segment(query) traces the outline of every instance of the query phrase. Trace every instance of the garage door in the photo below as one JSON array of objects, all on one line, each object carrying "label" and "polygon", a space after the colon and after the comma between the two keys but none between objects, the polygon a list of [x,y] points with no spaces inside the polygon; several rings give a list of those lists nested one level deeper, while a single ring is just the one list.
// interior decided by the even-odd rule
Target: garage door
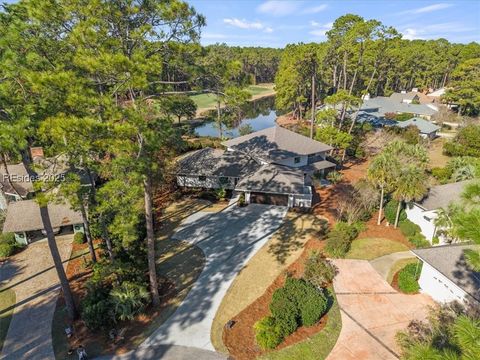
[{"label": "garage door", "polygon": [[258,193],[252,192],[250,198],[250,203],[267,204],[283,206],[287,206],[288,204],[288,195],[274,194]]}]

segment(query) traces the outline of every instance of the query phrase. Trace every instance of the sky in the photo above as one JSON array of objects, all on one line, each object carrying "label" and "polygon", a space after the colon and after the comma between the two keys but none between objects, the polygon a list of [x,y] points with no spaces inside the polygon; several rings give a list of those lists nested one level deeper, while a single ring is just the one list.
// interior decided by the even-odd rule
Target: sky
[{"label": "sky", "polygon": [[465,43],[473,41],[480,42],[480,0],[440,1],[394,0],[348,0],[326,1],[317,0],[303,1],[283,0],[279,1],[245,0],[186,0],[200,13],[206,17],[207,25],[202,31],[201,44],[225,43],[229,45],[248,46],[283,47],[288,43],[307,42],[320,42],[325,40],[325,32],[330,29],[334,20],[340,16],[349,13],[357,14],[367,19],[376,19],[388,26],[393,26],[407,39],[435,39],[443,37],[452,42]]}]

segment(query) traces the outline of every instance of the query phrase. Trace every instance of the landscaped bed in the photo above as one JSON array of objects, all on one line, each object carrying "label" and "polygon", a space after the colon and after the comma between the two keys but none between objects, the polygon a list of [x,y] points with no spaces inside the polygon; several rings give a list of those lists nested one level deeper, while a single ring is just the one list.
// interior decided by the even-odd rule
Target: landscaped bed
[{"label": "landscaped bed", "polygon": [[[156,244],[156,251],[158,255],[157,266],[160,287],[161,303],[158,308],[147,307],[131,321],[120,321],[115,324],[115,328],[120,335],[115,341],[111,340],[108,330],[90,331],[83,321],[76,321],[73,325],[74,335],[68,340],[65,334],[65,329],[70,323],[67,316],[63,299],[61,296],[57,303],[52,328],[53,345],[56,358],[65,359],[77,359],[76,353],[68,354],[70,348],[74,348],[81,344],[85,347],[89,356],[124,353],[136,347],[160,326],[176,309],[181,303],[202,271],[205,260],[203,253],[199,248],[185,242],[170,239],[177,226],[187,217],[198,211],[220,211],[224,206],[211,207],[209,202],[196,199],[178,200],[163,210],[160,219],[159,235]],[[67,267],[67,274],[77,304],[86,294],[85,283],[92,275],[91,269],[85,266],[88,252],[85,244],[74,244],[70,261]]]},{"label": "landscaped bed", "polygon": [[418,281],[420,276],[422,267],[422,263],[417,260],[404,266],[401,270],[396,273],[393,278],[392,285],[396,290],[405,294],[417,294],[420,288]]},{"label": "landscaped bed", "polygon": [[[330,312],[323,316],[318,323],[310,327],[300,327],[294,332],[286,337],[283,341],[273,352],[262,350],[258,345],[255,339],[255,331],[254,327],[255,323],[266,316],[270,315],[270,311],[269,306],[272,300],[273,292],[285,285],[285,274],[280,274],[268,288],[263,295],[256,299],[255,301],[233,318],[234,324],[231,329],[224,329],[223,334],[223,341],[228,350],[230,355],[236,359],[252,359],[264,354],[274,354],[281,349],[289,348],[288,353],[297,351],[293,347],[300,346],[302,352],[315,354],[315,350],[310,348],[310,346],[315,346],[316,342],[311,342],[309,339],[320,336],[321,332],[326,326],[330,317]],[[322,251],[325,242],[317,239],[311,239],[305,245],[305,250],[297,260],[289,266],[286,272],[293,277],[299,277],[304,271],[303,266],[307,258],[311,253],[312,250]],[[327,331],[333,336],[330,326]],[[334,345],[336,338],[331,340]],[[329,311],[335,308],[330,306]],[[317,357],[312,357],[312,359],[320,359]],[[325,352],[328,354],[329,350]]]},{"label": "landscaped bed", "polygon": [[14,290],[10,289],[0,290],[0,353],[1,353],[4,342],[7,335],[8,330],[14,309],[16,300],[16,296]]},{"label": "landscaped bed", "polygon": [[407,246],[397,241],[384,238],[361,238],[353,241],[351,245],[350,251],[347,253],[346,258],[351,259],[360,259],[369,260],[374,259],[378,257],[397,252],[410,250]]}]

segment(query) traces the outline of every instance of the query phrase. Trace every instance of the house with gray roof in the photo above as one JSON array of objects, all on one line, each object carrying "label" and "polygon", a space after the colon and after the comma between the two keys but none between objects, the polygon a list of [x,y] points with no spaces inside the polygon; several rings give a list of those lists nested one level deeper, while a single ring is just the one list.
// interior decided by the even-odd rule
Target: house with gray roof
[{"label": "house with gray roof", "polygon": [[465,250],[480,251],[479,245],[461,244],[453,244],[421,249],[417,249],[411,250],[416,257],[421,260],[423,264],[419,280],[419,284],[421,291],[428,294],[435,300],[442,303],[454,301],[458,301],[462,303],[480,303],[480,272],[475,271],[467,262],[465,256]]},{"label": "house with gray roof", "polygon": [[404,113],[411,114],[415,117],[421,117],[430,120],[432,116],[438,112],[438,108],[431,104],[415,104],[395,101],[388,97],[379,96],[374,98],[366,98],[359,111],[379,117],[385,117],[385,114],[402,114]]},{"label": "house with gray roof", "polygon": [[[34,241],[44,237],[45,233],[43,223],[41,218],[39,206],[35,200],[30,200],[18,201],[9,203],[7,209],[6,216],[3,228],[3,233],[14,233],[17,242],[26,245]],[[73,210],[68,203],[58,204],[52,203],[48,205],[48,210],[52,227],[55,233],[65,230],[75,232],[84,232],[83,224],[83,220],[80,212]]]},{"label": "house with gray roof", "polygon": [[327,145],[281,127],[276,126],[222,142],[224,149],[213,149],[207,148],[190,153],[179,159],[177,171],[177,182],[179,186],[204,188],[223,188],[245,193],[246,202],[271,203],[293,207],[310,207],[312,203],[311,175],[324,172],[335,167],[335,164],[326,160],[327,154],[332,148]]},{"label": "house with gray roof", "polygon": [[461,201],[461,195],[463,192],[466,185],[472,182],[471,180],[467,180],[454,183],[434,186],[430,188],[428,193],[421,201],[408,204],[406,210],[407,218],[421,228],[421,231],[428,241],[432,242],[436,236],[439,240],[439,244],[443,244],[448,241],[439,232],[435,224],[435,219],[437,218],[439,209],[445,209],[452,203]]},{"label": "house with gray roof", "polygon": [[410,126],[414,126],[419,129],[420,136],[426,139],[433,139],[437,137],[437,133],[440,127],[427,120],[417,117],[415,117],[405,121],[401,121],[397,123],[397,126],[401,128],[406,128]]}]

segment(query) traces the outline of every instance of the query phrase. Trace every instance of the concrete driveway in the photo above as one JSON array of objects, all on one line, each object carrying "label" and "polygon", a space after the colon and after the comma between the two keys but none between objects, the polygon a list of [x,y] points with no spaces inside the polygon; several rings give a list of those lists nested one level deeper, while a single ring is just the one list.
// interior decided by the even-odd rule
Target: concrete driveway
[{"label": "concrete driveway", "polygon": [[139,350],[162,344],[200,348],[204,350],[215,350],[210,340],[210,331],[214,317],[223,297],[237,274],[247,262],[267,241],[270,237],[280,226],[287,210],[285,207],[251,204],[246,207],[231,206],[218,213],[197,213],[187,218],[173,238],[190,242],[201,248],[206,257],[205,267],[196,283],[176,312],[141,345]]},{"label": "concrete driveway", "polygon": [[[16,292],[16,303],[13,315],[0,357],[1,360],[34,359],[54,359],[51,337],[51,325],[59,288],[58,279],[46,240],[41,240],[30,245],[21,252],[0,265],[0,289],[11,288]],[[57,243],[62,260],[67,260],[70,254],[73,235],[62,235],[57,237]]]},{"label": "concrete driveway", "polygon": [[390,286],[372,266],[368,261],[339,259],[333,261],[338,269],[338,273],[334,280],[334,289],[341,309],[342,327],[340,335],[334,348],[327,359],[332,360],[399,359],[399,349],[395,341],[395,333],[406,328],[411,320],[416,319],[423,320],[427,316],[428,306],[434,305],[434,301],[428,296],[423,294],[407,295],[399,293]]}]

